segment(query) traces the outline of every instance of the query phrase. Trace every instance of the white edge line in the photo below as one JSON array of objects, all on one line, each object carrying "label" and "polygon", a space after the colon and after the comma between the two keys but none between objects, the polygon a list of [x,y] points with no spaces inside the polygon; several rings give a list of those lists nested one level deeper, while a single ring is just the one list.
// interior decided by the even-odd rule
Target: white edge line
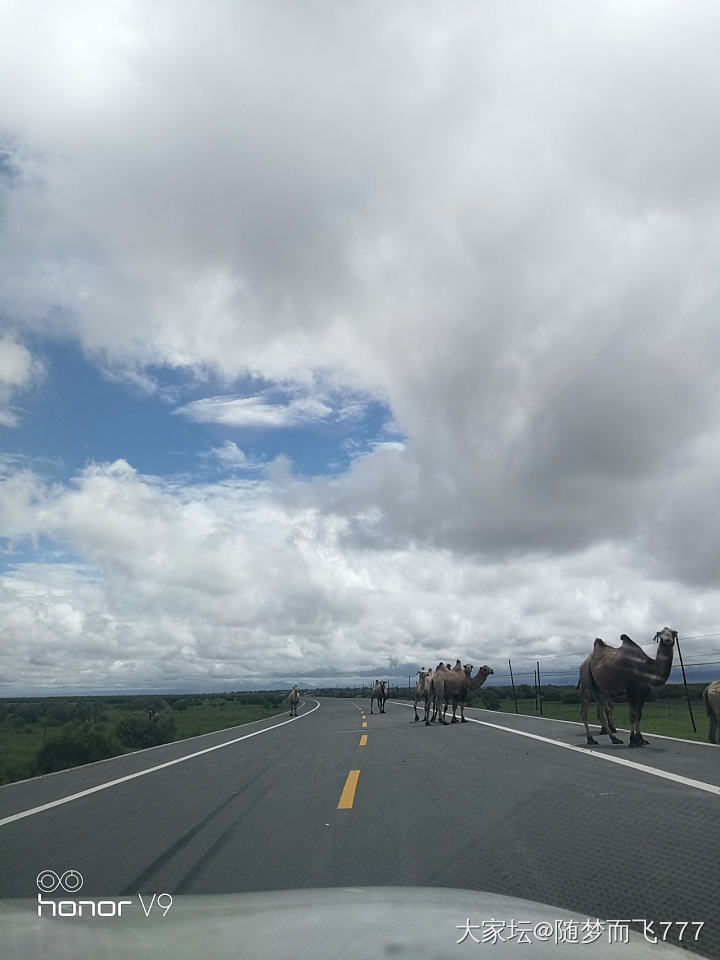
[{"label": "white edge line", "polygon": [[[518,717],[524,717],[529,719],[550,722],[557,722],[575,725],[582,727],[582,722],[529,714],[515,713],[503,713],[503,715]],[[717,747],[717,745],[705,740],[694,740],[663,735],[653,732],[647,732],[654,738],[666,739],[676,742],[685,743],[707,747]],[[465,709],[475,710],[479,712],[485,712],[497,715],[498,711],[493,711],[486,708],[474,707],[466,707]],[[400,701],[388,701],[397,705],[412,706],[412,703]],[[629,728],[622,728],[616,728],[622,732],[630,733]],[[589,723],[594,726],[598,721],[594,719]]]},{"label": "white edge line", "polygon": [[[471,722],[532,739],[578,753],[584,756],[590,756],[630,768],[716,795],[720,795],[720,787],[676,774],[619,757],[597,752],[587,747],[582,747],[565,743],[525,731],[471,718],[466,718]],[[407,703],[408,708],[413,705]],[[399,702],[394,702],[404,706]]]},{"label": "white edge line", "polygon": [[302,714],[288,719],[274,725],[203,749],[174,759],[95,786],[79,792],[9,816],[0,820],[0,826],[2,826],[89,795],[174,765],[262,734],[308,716],[320,707],[320,703],[315,700],[316,706]]},{"label": "white edge line", "polygon": [[[707,747],[717,746],[705,740],[693,740],[665,735],[658,734],[650,731],[645,731],[654,738],[659,738],[669,740],[676,742],[685,743]],[[527,717],[533,719],[571,724],[582,727],[584,725],[579,721],[575,721],[556,718],[523,714],[508,713],[507,716],[518,716]],[[498,713],[496,711],[491,711],[483,708],[473,707],[469,707],[465,709],[472,709],[484,712]],[[630,732],[628,728],[616,728],[622,732]],[[590,725],[596,725],[598,720],[593,720]]]}]

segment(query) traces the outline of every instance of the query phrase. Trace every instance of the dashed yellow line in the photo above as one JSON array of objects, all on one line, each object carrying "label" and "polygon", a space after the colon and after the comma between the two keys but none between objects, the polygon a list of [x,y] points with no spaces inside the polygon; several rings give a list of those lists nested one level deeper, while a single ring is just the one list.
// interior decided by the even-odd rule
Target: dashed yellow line
[{"label": "dashed yellow line", "polygon": [[365,721],[363,721],[361,725],[363,729],[364,728],[367,728],[367,722]]},{"label": "dashed yellow line", "polygon": [[360,770],[351,770],[348,775],[338,804],[338,809],[351,809],[353,806],[356,788],[359,776]]},{"label": "dashed yellow line", "polygon": [[367,743],[368,736],[367,734],[363,734],[360,739],[359,746],[365,746]]}]

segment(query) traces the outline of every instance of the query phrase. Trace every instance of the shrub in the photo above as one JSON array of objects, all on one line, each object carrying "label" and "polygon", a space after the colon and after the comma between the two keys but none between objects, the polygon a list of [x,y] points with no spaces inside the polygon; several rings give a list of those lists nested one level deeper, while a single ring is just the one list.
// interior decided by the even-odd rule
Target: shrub
[{"label": "shrub", "polygon": [[569,692],[564,693],[562,696],[562,702],[566,704],[581,704],[581,697],[580,690],[576,689]]},{"label": "shrub", "polygon": [[104,759],[121,754],[122,748],[115,737],[106,733],[103,728],[88,722],[75,722],[69,725],[57,736],[50,739],[41,747],[36,756],[35,769],[37,774],[44,774]]},{"label": "shrub", "polygon": [[499,694],[494,688],[488,688],[481,693],[481,702],[486,709],[499,711],[502,710],[502,702]]},{"label": "shrub", "polygon": [[123,719],[116,725],[116,735],[123,745],[132,749],[141,749],[172,741],[175,733],[175,721],[171,718],[164,718],[154,723],[148,721],[146,716],[141,717],[131,716]]}]

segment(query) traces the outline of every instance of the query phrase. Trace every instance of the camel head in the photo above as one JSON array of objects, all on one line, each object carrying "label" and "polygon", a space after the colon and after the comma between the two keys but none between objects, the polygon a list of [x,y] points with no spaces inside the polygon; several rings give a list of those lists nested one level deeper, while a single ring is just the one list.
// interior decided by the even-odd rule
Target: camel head
[{"label": "camel head", "polygon": [[678,632],[668,627],[666,627],[659,631],[655,634],[654,641],[663,644],[668,644],[672,646],[678,638]]}]

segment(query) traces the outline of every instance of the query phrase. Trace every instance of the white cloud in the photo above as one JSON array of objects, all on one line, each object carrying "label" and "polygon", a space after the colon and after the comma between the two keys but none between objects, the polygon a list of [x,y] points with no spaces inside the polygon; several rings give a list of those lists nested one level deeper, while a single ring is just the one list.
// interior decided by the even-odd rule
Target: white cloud
[{"label": "white cloud", "polygon": [[212,448],[210,452],[213,457],[224,467],[228,469],[253,470],[262,466],[263,464],[248,457],[243,450],[239,448],[235,442],[227,440],[222,446]]},{"label": "white cloud", "polygon": [[[127,582],[140,637],[157,627],[170,644],[180,608],[217,656],[204,665],[218,671],[237,640],[238,603],[228,599],[231,626],[208,637],[192,597],[240,593],[249,619],[247,644],[290,634],[320,661],[378,657],[387,639],[436,630],[457,638],[460,621],[496,635],[576,636],[598,618],[614,631],[631,623],[693,621],[695,632],[713,632],[720,535],[716,506],[720,473],[718,360],[720,139],[714,113],[720,90],[715,47],[720,7],[607,3],[590,15],[576,3],[521,4],[321,5],[312,17],[306,5],[159,3],[97,8],[87,2],[9,9],[0,44],[0,84],[15,92],[2,106],[11,176],[0,174],[0,311],[18,333],[0,360],[0,421],[17,422],[11,399],[36,381],[24,333],[75,336],[87,354],[149,392],[155,388],[146,367],[167,364],[230,384],[247,375],[277,385],[276,393],[206,397],[175,410],[195,422],[263,430],[315,421],[351,424],[357,395],[382,399],[404,446],[379,445],[338,478],[301,485],[280,456],[246,497],[237,541],[224,532],[236,509],[217,489],[170,491],[101,467],[84,475],[77,488],[42,497],[34,477],[21,474],[5,482],[2,521],[9,537],[44,530],[70,539],[88,562],[102,562],[111,607]],[[513,584],[505,598],[471,604],[468,583],[521,570],[529,586]],[[414,615],[419,571],[438,563],[440,580],[462,585]],[[348,575],[345,590],[316,587],[326,563]],[[244,467],[240,449],[224,445],[213,455],[228,466]],[[360,584],[369,582],[374,602],[367,613]],[[633,596],[653,598],[641,618]],[[548,596],[554,609],[534,613]]]},{"label": "white cloud", "polygon": [[0,337],[0,425],[8,427],[16,427],[19,422],[19,417],[11,405],[12,396],[18,391],[26,389],[38,382],[44,374],[43,366],[30,352],[26,347],[10,337]]},{"label": "white cloud", "polygon": [[[666,622],[686,633],[710,633],[720,614],[720,599],[715,590],[700,594],[669,580],[645,577],[633,551],[612,541],[560,559],[526,558],[499,563],[476,560],[419,544],[396,548],[352,544],[352,517],[326,512],[314,501],[314,485],[297,482],[280,500],[266,480],[181,489],[141,476],[123,461],[88,467],[73,487],[35,488],[34,505],[23,513],[25,531],[71,548],[84,562],[19,564],[0,580],[0,611],[5,627],[0,676],[11,676],[17,689],[82,684],[96,689],[144,684],[167,689],[212,678],[238,687],[273,677],[373,673],[390,661],[402,666],[458,656],[476,663],[488,662],[501,672],[507,655],[521,662],[550,653],[564,654],[546,668],[573,671],[595,634],[612,641],[625,631],[644,643]],[[707,649],[707,641],[686,642],[686,658]],[[4,502],[6,484],[0,487],[0,503]]]},{"label": "white cloud", "polygon": [[287,404],[269,403],[257,396],[251,397],[233,397],[217,396],[191,402],[173,411],[197,422],[214,423],[227,426],[265,428],[291,427],[306,422],[326,419],[332,412],[332,408],[317,399],[306,397],[293,400]]}]

